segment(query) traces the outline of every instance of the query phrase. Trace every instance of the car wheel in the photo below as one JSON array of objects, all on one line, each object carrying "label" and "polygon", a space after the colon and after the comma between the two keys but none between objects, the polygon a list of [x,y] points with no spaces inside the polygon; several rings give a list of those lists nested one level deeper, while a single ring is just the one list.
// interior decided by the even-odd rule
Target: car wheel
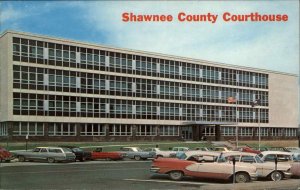
[{"label": "car wheel", "polygon": [[170,179],[177,181],[181,180],[183,176],[183,172],[179,171],[171,171],[169,174]]},{"label": "car wheel", "polygon": [[275,171],[271,173],[270,177],[272,181],[278,181],[282,180],[283,176],[283,174],[279,171]]},{"label": "car wheel", "polygon": [[82,162],[86,161],[86,157],[83,157],[79,160]]},{"label": "car wheel", "polygon": [[157,155],[156,158],[162,158],[164,156],[160,155]]},{"label": "car wheel", "polygon": [[245,183],[250,181],[250,178],[248,174],[244,173],[238,173],[236,174],[235,175],[235,179],[236,183]]},{"label": "car wheel", "polygon": [[54,163],[55,161],[55,159],[50,157],[50,158],[47,159],[48,163]]},{"label": "car wheel", "polygon": [[19,156],[18,158],[19,162],[25,162],[25,157],[23,156]]},{"label": "car wheel", "polygon": [[138,161],[142,159],[141,158],[140,156],[134,156],[134,159]]}]

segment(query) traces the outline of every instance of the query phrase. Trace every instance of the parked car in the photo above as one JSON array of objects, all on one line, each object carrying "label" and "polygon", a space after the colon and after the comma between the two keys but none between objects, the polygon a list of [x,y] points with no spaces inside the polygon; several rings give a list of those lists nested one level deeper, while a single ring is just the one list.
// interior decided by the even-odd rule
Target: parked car
[{"label": "parked car", "polygon": [[[227,161],[221,162],[214,162],[219,154],[215,152],[204,151],[200,154],[198,150],[199,155],[195,155],[192,151],[190,151],[183,154],[181,154],[187,156],[183,159],[173,158],[160,158],[154,159],[150,171],[152,172],[162,174],[168,174],[172,180],[181,180],[184,176],[188,176],[200,178],[204,178],[221,179],[226,180],[232,179],[233,175],[233,166],[232,162]],[[248,182],[257,178],[256,167],[252,165],[247,166],[241,165],[237,165],[235,172],[235,179],[237,183],[243,183]]]},{"label": "parked car", "polygon": [[0,147],[0,162],[5,161],[5,162],[9,162],[14,158],[12,154],[4,148],[2,147]]},{"label": "parked car", "polygon": [[277,170],[275,170],[275,164],[270,162],[263,162],[260,157],[256,154],[255,153],[241,152],[225,152],[227,153],[222,153],[218,159],[223,159],[227,160],[234,157],[236,161],[236,165],[240,165],[241,164],[246,165],[244,164],[253,165],[257,168],[258,177],[261,178],[267,178],[274,181],[278,181],[284,178],[289,178],[293,175],[290,171],[291,166],[289,165],[278,163],[277,166]]},{"label": "parked car", "polygon": [[252,147],[246,146],[242,146],[244,147],[238,147],[235,149],[234,150],[242,152],[247,152],[251,153],[260,154],[261,152],[261,151],[250,148]]},{"label": "parked car", "polygon": [[100,159],[113,160],[122,160],[124,157],[126,155],[120,152],[103,152],[103,149],[101,148],[96,148],[95,150],[91,152],[91,159],[94,160]]},{"label": "parked car", "polygon": [[170,154],[170,157],[178,157],[183,153],[190,150],[189,149],[188,147],[172,147],[174,148],[169,148],[170,151],[172,151],[174,152]]},{"label": "parked car", "polygon": [[232,149],[228,147],[215,147],[214,146],[213,151],[221,152],[225,152],[232,151]]},{"label": "parked car", "polygon": [[264,151],[260,154],[259,155],[263,161],[268,162],[274,162],[275,158],[277,158],[278,162],[292,166],[291,167],[291,172],[294,177],[300,177],[300,163],[295,153],[290,152],[276,151]]},{"label": "parked car", "polygon": [[169,155],[176,154],[176,152],[171,150],[162,150],[158,148],[145,148],[144,151],[151,153],[156,155],[156,157],[172,157]]},{"label": "parked car", "polygon": [[37,147],[32,150],[26,151],[14,151],[13,154],[18,158],[20,162],[23,162],[27,160],[32,161],[46,161],[50,163],[66,161],[75,161],[76,156],[75,155],[71,150],[67,148],[55,147]]},{"label": "parked car", "polygon": [[78,147],[74,146],[68,146],[67,146],[64,145],[59,147],[68,148],[75,154],[76,157],[76,160],[78,160],[82,162],[88,160],[92,159],[91,158],[91,153],[90,151],[86,151]]},{"label": "parked car", "polygon": [[195,150],[208,151],[213,151],[214,149],[210,147],[197,147],[193,149]]},{"label": "parked car", "polygon": [[290,151],[291,152],[296,153],[300,153],[300,147],[284,147],[285,149]]},{"label": "parked car", "polygon": [[269,146],[268,151],[277,151],[290,152],[290,150],[289,150],[284,147],[270,147]]},{"label": "parked car", "polygon": [[122,147],[120,150],[120,152],[124,154],[127,158],[138,160],[145,160],[149,158],[154,158],[156,157],[155,153],[148,152],[144,151],[138,147]]}]

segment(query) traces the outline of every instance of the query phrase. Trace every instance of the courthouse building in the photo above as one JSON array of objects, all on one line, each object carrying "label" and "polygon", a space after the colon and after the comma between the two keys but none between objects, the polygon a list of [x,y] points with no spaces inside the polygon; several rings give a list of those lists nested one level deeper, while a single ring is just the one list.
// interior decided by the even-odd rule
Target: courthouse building
[{"label": "courthouse building", "polygon": [[30,140],[61,141],[99,141],[178,140],[183,138],[187,140],[200,140],[204,135],[207,139],[216,140],[234,140],[238,134],[238,139],[249,140],[257,140],[260,135],[262,139],[296,139],[298,126],[298,76],[291,74],[247,67],[237,66],[196,59],[135,50],[111,47],[52,37],[12,31],[5,31],[0,38],[0,140],[5,141],[24,141],[27,134]]}]

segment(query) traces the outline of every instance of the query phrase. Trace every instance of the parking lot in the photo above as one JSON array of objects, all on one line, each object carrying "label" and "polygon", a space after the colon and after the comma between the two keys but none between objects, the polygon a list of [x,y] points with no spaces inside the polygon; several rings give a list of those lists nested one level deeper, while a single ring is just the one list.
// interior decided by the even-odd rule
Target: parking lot
[{"label": "parking lot", "polygon": [[61,163],[55,163],[51,164],[47,163],[31,162],[21,162],[1,163],[0,176],[0,189],[122,189],[126,190],[139,189],[234,189],[293,189],[297,190],[300,186],[300,179],[295,179],[283,180],[278,182],[262,181],[256,181],[245,184],[236,184],[233,186],[230,182],[222,181],[211,181],[190,178],[186,178],[182,181],[170,181],[166,175],[160,175],[149,173],[152,160],[144,161],[139,161],[125,160],[123,161],[95,161],[83,162]]}]

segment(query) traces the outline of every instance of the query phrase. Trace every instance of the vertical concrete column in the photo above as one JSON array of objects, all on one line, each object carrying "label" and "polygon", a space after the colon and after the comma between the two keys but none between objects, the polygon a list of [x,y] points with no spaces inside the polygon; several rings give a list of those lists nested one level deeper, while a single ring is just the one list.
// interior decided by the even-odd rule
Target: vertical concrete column
[{"label": "vertical concrete column", "polygon": [[107,124],[104,125],[106,137],[109,137],[109,125]]},{"label": "vertical concrete column", "polygon": [[49,131],[48,127],[48,123],[46,122],[44,122],[44,136],[47,140]]},{"label": "vertical concrete column", "polygon": [[11,142],[9,141],[13,140],[13,122],[6,122],[7,128],[7,142]]},{"label": "vertical concrete column", "polygon": [[194,125],[192,126],[193,138],[194,141],[199,141],[200,139],[200,131],[199,127],[201,126],[198,125]]},{"label": "vertical concrete column", "polygon": [[80,123],[75,123],[76,133],[76,137],[79,138],[80,138],[81,128],[81,127]]},{"label": "vertical concrete column", "polygon": [[199,131],[199,139],[200,141],[203,135],[203,125],[198,125]]},{"label": "vertical concrete column", "polygon": [[157,125],[155,131],[156,129],[156,133],[157,135],[155,136],[159,137],[160,136],[159,131],[159,125]]},{"label": "vertical concrete column", "polygon": [[221,129],[220,131],[220,125],[215,125],[215,141],[220,141],[221,137],[221,131],[220,133]]},{"label": "vertical concrete column", "polygon": [[137,133],[137,126],[136,125],[132,125],[132,137],[135,138]]}]

